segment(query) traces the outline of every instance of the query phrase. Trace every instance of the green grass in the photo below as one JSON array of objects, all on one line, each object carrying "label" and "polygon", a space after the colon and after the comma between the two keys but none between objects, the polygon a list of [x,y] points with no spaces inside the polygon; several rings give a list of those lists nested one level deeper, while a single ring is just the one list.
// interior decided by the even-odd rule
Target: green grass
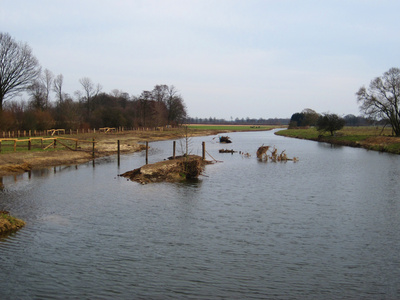
[{"label": "green grass", "polygon": [[277,130],[276,135],[285,136],[289,137],[305,139],[309,139],[314,140],[312,139],[317,139],[320,133],[314,128],[311,128],[307,129],[290,129],[278,131]]},{"label": "green grass", "polygon": [[345,127],[341,130],[336,132],[336,133],[333,137],[328,133],[320,134],[315,128],[303,129],[293,129],[283,130],[276,133],[278,135],[296,138],[321,141],[341,145],[363,147],[367,149],[398,154],[400,154],[400,143],[397,138],[391,136],[392,132],[391,129],[386,129],[382,131],[382,127],[365,126],[363,127]]},{"label": "green grass", "polygon": [[[31,150],[28,150],[28,139],[30,138],[25,137],[27,138],[19,138],[17,143],[16,146],[16,150],[15,152],[25,152],[29,151],[36,152],[43,151],[42,147],[42,143],[40,139],[32,139],[31,142]],[[1,141],[1,149],[0,153],[2,154],[9,153],[14,153],[14,145],[14,141],[8,141],[5,140]],[[59,145],[55,148],[52,146],[45,150],[48,151],[55,151],[64,149],[66,148],[61,145]],[[52,143],[52,140],[47,140],[43,141],[43,148],[44,148]],[[70,147],[74,147],[74,143],[71,142],[66,140],[61,141],[65,144],[69,145]]]},{"label": "green grass", "polygon": [[12,232],[24,226],[25,224],[25,222],[21,220],[7,214],[1,213],[0,216],[0,236],[9,233],[7,232]]},{"label": "green grass", "polygon": [[[336,132],[335,136],[331,137],[330,133],[324,133],[322,134],[315,129],[314,127],[306,129],[289,129],[276,132],[277,135],[299,138],[304,139],[308,139],[315,140],[321,135],[326,139],[332,138],[332,139],[345,141],[361,141],[373,136],[378,136],[382,133],[382,128],[378,127],[368,126],[363,126],[361,127],[345,127],[341,130]],[[382,134],[385,135],[391,135],[391,129],[385,129]]]}]

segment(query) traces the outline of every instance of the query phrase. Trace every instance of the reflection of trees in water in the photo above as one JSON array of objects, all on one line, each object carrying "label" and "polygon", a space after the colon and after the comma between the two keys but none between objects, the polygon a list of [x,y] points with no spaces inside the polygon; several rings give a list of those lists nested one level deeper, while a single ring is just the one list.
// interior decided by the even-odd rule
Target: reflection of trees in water
[{"label": "reflection of trees in water", "polygon": [[66,171],[78,170],[78,165],[72,165],[70,166],[59,166],[51,168],[34,169],[23,173],[12,175],[0,177],[0,190],[4,190],[7,186],[7,184],[14,183],[16,183],[20,181],[28,180],[28,181],[34,178],[47,178],[54,174],[59,173]]}]

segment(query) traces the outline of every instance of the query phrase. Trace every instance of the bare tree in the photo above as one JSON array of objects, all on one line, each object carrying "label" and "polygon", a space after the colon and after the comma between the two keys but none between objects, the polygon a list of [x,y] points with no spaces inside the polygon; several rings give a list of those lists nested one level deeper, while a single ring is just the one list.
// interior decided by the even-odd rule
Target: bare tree
[{"label": "bare tree", "polygon": [[50,97],[50,92],[52,88],[53,83],[54,75],[50,70],[46,69],[45,69],[42,76],[41,77],[45,91],[45,103],[46,109],[49,105]]},{"label": "bare tree", "polygon": [[38,110],[45,110],[46,106],[46,90],[45,86],[41,80],[37,79],[27,88],[27,91],[30,96],[30,103],[29,103],[32,108]]},{"label": "bare tree", "polygon": [[40,68],[38,60],[33,56],[31,48],[25,43],[18,43],[7,33],[0,33],[0,111],[2,111],[3,103],[6,98],[11,97],[25,90],[28,86],[32,84],[32,81],[36,79],[40,73]]},{"label": "bare tree", "polygon": [[152,93],[153,100],[157,101],[158,102],[166,102],[168,97],[169,89],[167,85],[156,85],[153,90]]},{"label": "bare tree", "polygon": [[386,119],[388,123],[392,126],[393,131],[396,136],[400,136],[400,68],[391,68],[380,77],[376,77],[370,84],[368,90],[362,86],[356,94],[358,103],[361,103],[360,109],[365,115],[374,119],[379,118]]},{"label": "bare tree", "polygon": [[175,87],[172,85],[168,87],[167,94],[166,105],[168,112],[168,126],[172,123],[176,123],[177,125],[182,124],[187,116],[186,107],[183,100],[182,96],[178,94],[178,92]]},{"label": "bare tree", "polygon": [[91,79],[87,77],[82,77],[84,78],[79,79],[79,81],[83,88],[87,104],[87,112],[89,117],[90,115],[90,111],[91,99],[94,97],[100,92],[102,88],[100,84],[98,84],[95,86]]},{"label": "bare tree", "polygon": [[58,75],[57,75],[53,82],[53,90],[56,94],[56,98],[57,97],[59,102],[62,103],[64,98],[63,91],[62,92],[63,84],[63,76],[64,75],[60,74]]}]

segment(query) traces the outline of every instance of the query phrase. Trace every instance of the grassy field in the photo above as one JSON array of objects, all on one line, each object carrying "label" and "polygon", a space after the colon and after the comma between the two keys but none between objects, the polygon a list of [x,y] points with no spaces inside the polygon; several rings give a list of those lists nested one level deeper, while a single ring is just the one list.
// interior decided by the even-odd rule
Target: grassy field
[{"label": "grassy field", "polygon": [[359,127],[345,127],[333,136],[327,133],[321,135],[315,128],[303,129],[291,129],[280,131],[276,133],[278,135],[296,138],[305,139],[341,145],[356,147],[362,147],[371,150],[400,154],[400,138],[392,136],[392,132],[390,128],[386,128],[382,131],[382,127],[366,126]]},{"label": "grassy field", "polygon": [[[0,153],[22,152],[29,151],[35,152],[36,151],[43,151],[43,149],[47,147],[47,151],[56,151],[64,148],[59,144],[58,148],[50,145],[54,142],[54,138],[48,137],[43,140],[40,138],[33,138],[29,139],[27,136],[23,138],[19,138],[14,149],[14,140],[4,140],[4,139],[0,141]],[[61,142],[69,147],[74,148],[75,146],[75,142],[70,140],[62,140]],[[30,145],[28,144],[30,139]]]}]

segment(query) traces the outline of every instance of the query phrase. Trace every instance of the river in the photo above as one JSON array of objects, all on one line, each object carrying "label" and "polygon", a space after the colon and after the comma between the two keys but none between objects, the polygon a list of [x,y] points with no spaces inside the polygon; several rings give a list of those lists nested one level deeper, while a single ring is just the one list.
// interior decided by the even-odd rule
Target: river
[{"label": "river", "polygon": [[[233,144],[220,145],[215,136],[195,137],[190,142],[191,153],[201,155],[201,142],[205,141],[208,154],[220,162],[207,166],[203,177],[187,183],[160,183],[144,185],[129,181],[116,175],[143,165],[145,158],[143,153],[124,155],[118,168],[116,157],[103,158],[84,165],[52,168],[3,179],[4,189],[0,193],[0,207],[26,221],[27,225],[16,233],[0,239],[0,299],[320,299],[398,299],[400,294],[400,194],[398,182],[400,175],[400,156],[277,136],[272,131],[262,132],[230,133]],[[286,150],[288,157],[298,157],[298,162],[259,162],[255,156],[256,149],[263,144]],[[150,143],[149,163],[153,163],[172,155],[172,141]],[[251,156],[217,153],[220,148],[249,152]]]}]

